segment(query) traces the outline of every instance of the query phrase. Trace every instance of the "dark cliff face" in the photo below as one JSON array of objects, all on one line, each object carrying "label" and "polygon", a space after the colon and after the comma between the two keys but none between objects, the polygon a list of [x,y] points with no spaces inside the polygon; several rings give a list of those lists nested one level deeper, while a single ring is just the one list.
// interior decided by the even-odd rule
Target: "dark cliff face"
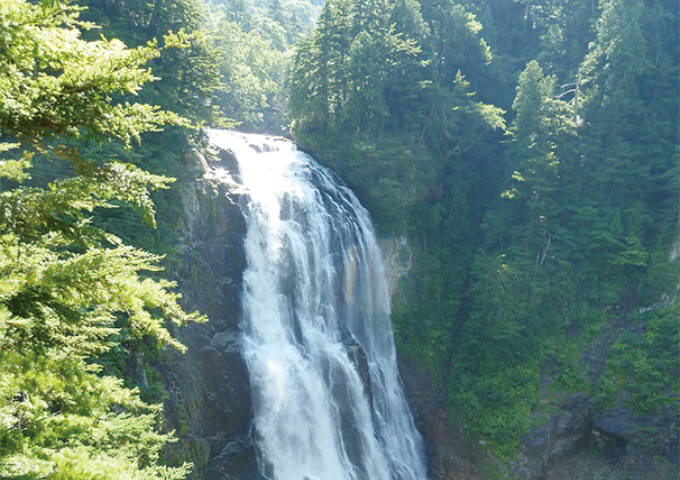
[{"label": "dark cliff face", "polygon": [[[177,280],[185,308],[200,311],[211,319],[207,324],[192,325],[177,332],[178,337],[188,347],[185,355],[174,354],[162,368],[169,397],[165,404],[167,427],[175,430],[179,441],[168,449],[167,456],[170,461],[190,461],[194,463],[193,479],[224,479],[245,480],[258,479],[257,454],[251,435],[252,410],[248,371],[239,351],[239,331],[241,280],[245,264],[243,242],[245,223],[238,206],[238,195],[233,193],[227,180],[215,178],[208,163],[199,155],[197,159],[202,165],[205,173],[202,179],[180,185],[184,209],[180,237],[181,258],[171,275]],[[229,156],[221,153],[216,166],[229,169]]]}]

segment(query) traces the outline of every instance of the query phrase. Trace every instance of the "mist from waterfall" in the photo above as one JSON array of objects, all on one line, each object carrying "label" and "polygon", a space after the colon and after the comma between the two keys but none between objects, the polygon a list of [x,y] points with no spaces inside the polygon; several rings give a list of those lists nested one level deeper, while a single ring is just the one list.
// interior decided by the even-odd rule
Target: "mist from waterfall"
[{"label": "mist from waterfall", "polygon": [[285,139],[214,130],[209,133],[212,143],[235,154],[240,172],[235,175],[243,191],[241,207],[247,222],[245,245],[248,266],[244,274],[242,337],[242,353],[248,366],[252,388],[256,435],[261,457],[261,474],[273,480],[426,480],[422,441],[405,400],[397,370],[386,277],[369,216],[351,191],[332,173]]}]

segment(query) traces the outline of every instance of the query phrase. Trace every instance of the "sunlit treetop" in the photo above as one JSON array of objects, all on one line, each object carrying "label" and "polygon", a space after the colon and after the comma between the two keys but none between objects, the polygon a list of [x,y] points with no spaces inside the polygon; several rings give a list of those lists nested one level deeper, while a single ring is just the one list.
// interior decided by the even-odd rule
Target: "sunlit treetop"
[{"label": "sunlit treetop", "polygon": [[79,137],[85,134],[97,137],[114,136],[128,144],[143,132],[157,129],[163,122],[180,122],[177,116],[150,105],[117,101],[125,94],[135,95],[145,83],[154,80],[152,72],[144,64],[160,54],[154,42],[130,50],[117,39],[109,40],[103,37],[96,41],[84,41],[80,31],[96,29],[96,25],[78,20],[78,15],[83,9],[68,2],[44,1],[34,5],[22,0],[4,0],[0,5],[0,23],[2,30],[0,37],[0,124],[3,134],[34,141],[49,135],[63,135]]}]

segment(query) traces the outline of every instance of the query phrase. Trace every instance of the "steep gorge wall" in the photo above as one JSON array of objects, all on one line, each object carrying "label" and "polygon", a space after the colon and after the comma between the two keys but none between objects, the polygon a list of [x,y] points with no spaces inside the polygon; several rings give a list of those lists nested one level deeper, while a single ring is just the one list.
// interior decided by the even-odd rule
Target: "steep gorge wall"
[{"label": "steep gorge wall", "polygon": [[179,185],[184,209],[179,238],[180,260],[172,275],[178,283],[186,308],[200,311],[210,317],[208,323],[186,327],[177,332],[178,337],[188,347],[185,355],[174,354],[161,369],[169,395],[165,409],[168,428],[175,429],[180,440],[168,449],[167,456],[170,461],[192,461],[195,465],[193,479],[258,480],[257,455],[251,436],[252,407],[247,368],[239,352],[238,335],[241,306],[240,299],[242,273],[246,265],[242,239],[245,232],[245,223],[238,206],[238,197],[226,182],[214,177],[212,167],[228,167],[230,159],[224,152],[209,162],[199,153],[196,159],[203,169],[203,178]]}]

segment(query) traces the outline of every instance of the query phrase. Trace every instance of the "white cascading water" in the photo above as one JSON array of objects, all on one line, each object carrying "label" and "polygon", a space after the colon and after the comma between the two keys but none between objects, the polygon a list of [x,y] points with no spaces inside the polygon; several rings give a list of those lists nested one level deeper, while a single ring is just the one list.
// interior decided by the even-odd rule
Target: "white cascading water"
[{"label": "white cascading water", "polygon": [[386,279],[376,240],[367,212],[352,193],[334,175],[283,138],[211,130],[211,143],[236,155],[240,171],[240,179],[245,193],[242,208],[247,224],[246,249],[247,269],[244,275],[242,352],[249,368],[262,475],[273,480],[426,480],[422,442],[404,397],[397,370]]}]

